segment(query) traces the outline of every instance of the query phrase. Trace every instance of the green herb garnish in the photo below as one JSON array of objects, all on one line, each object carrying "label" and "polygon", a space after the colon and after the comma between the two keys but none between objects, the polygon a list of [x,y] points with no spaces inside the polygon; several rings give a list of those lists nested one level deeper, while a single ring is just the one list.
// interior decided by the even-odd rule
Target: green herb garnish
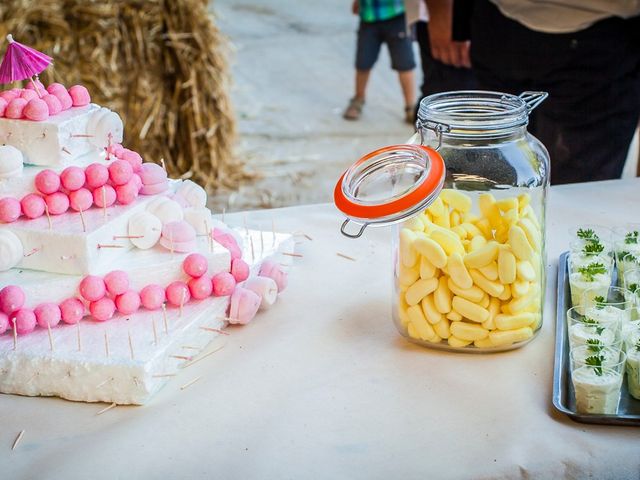
[{"label": "green herb garnish", "polygon": [[627,288],[630,292],[635,293],[638,291],[639,285],[636,283],[632,283],[634,284],[630,284]]},{"label": "green herb garnish", "polygon": [[588,339],[586,340],[587,350],[594,352],[599,352],[605,347],[602,341],[598,339]]},{"label": "green herb garnish", "polygon": [[580,267],[578,270],[580,274],[582,274],[584,278],[588,281],[594,281],[595,275],[600,274],[605,274],[607,271],[603,263],[597,262],[593,262],[595,263],[591,263],[584,267]]},{"label": "green herb garnish", "polygon": [[583,248],[583,252],[587,255],[594,255],[602,253],[604,250],[604,245],[603,245],[597,241],[589,241],[589,242],[585,244]]},{"label": "green herb garnish", "polygon": [[640,338],[635,345],[635,349],[640,352]]},{"label": "green herb garnish", "polygon": [[597,335],[601,335],[605,328],[600,326],[600,324],[597,320],[587,317],[583,317],[585,318],[581,321],[585,324],[589,326],[595,327],[595,328]]},{"label": "green herb garnish", "polygon": [[628,232],[625,236],[625,241],[624,239],[625,244],[638,244],[639,236],[639,232],[637,231],[631,231],[633,232]]},{"label": "green herb garnish", "polygon": [[602,296],[596,296],[594,297],[595,307],[598,309],[603,309],[606,303],[605,300],[606,299]]},{"label": "green herb garnish", "polygon": [[602,367],[602,365],[604,358],[602,355],[594,355],[587,357],[585,360],[586,365],[593,367],[595,366],[594,371],[598,376],[602,376],[603,372]]},{"label": "green herb garnish", "polygon": [[599,241],[599,237],[598,236],[593,229],[583,229],[581,228],[577,230],[576,234],[578,238],[585,240],[592,240]]}]

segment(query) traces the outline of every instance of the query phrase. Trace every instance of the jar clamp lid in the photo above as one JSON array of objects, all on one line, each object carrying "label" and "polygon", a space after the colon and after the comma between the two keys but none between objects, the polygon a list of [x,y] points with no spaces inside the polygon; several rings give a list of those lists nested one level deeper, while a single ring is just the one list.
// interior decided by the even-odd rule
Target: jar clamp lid
[{"label": "jar clamp lid", "polygon": [[[445,179],[445,166],[442,157],[433,149],[426,146],[405,144],[388,146],[374,151],[364,156],[355,163],[341,176],[334,190],[334,202],[338,209],[347,216],[341,227],[342,234],[351,238],[359,238],[367,226],[383,226],[399,222],[411,216],[430,205],[440,193]],[[349,221],[360,225],[359,231],[352,233],[346,232]]]}]

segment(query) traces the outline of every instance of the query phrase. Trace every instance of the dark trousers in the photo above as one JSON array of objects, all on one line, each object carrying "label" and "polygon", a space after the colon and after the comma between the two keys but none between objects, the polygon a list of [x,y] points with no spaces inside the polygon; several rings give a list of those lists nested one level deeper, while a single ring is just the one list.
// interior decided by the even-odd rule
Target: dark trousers
[{"label": "dark trousers", "polygon": [[476,0],[471,23],[471,56],[474,69],[480,88],[518,94],[528,90],[548,91],[549,97],[531,115],[529,129],[549,150],[551,161],[551,182],[556,184],[620,178],[630,143],[639,120],[640,104],[640,17],[626,20],[615,18],[603,20],[584,30],[568,34],[549,34],[533,31],[501,14],[497,8],[487,0]]},{"label": "dark trousers", "polygon": [[455,90],[471,90],[476,88],[476,83],[472,70],[467,68],[459,68],[447,65],[433,58],[431,54],[428,27],[428,22],[420,21],[415,24],[415,36],[419,46],[423,78],[423,82],[421,86],[421,93],[423,97],[436,93]]}]

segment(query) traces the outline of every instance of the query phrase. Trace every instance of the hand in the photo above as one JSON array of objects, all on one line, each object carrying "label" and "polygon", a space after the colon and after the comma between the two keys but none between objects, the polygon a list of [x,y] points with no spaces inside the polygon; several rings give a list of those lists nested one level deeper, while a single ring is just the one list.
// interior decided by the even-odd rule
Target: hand
[{"label": "hand", "polygon": [[351,10],[354,15],[359,15],[359,1],[357,0],[353,0]]},{"label": "hand", "polygon": [[458,67],[470,68],[471,66],[469,51],[470,47],[470,41],[461,42],[452,40],[452,12],[453,8],[451,0],[431,0],[427,2],[430,17],[428,25],[431,48],[431,53],[433,58],[446,64]]}]

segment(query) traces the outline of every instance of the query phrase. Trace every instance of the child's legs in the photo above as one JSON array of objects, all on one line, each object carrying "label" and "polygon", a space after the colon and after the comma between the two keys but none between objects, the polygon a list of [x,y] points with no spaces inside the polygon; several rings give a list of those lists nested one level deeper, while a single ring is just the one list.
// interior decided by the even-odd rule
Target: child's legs
[{"label": "child's legs", "polygon": [[379,54],[383,39],[377,27],[377,22],[373,23],[360,22],[360,26],[358,32],[357,42],[356,61],[355,65],[356,71],[356,85],[355,98],[364,100],[365,94],[370,72],[377,60]]},{"label": "child's legs", "polygon": [[414,57],[411,39],[407,32],[404,14],[385,21],[384,32],[385,36],[384,40],[387,44],[391,60],[391,67],[398,72],[401,86],[406,106],[413,106],[415,102],[415,81],[414,70],[416,65]]}]

